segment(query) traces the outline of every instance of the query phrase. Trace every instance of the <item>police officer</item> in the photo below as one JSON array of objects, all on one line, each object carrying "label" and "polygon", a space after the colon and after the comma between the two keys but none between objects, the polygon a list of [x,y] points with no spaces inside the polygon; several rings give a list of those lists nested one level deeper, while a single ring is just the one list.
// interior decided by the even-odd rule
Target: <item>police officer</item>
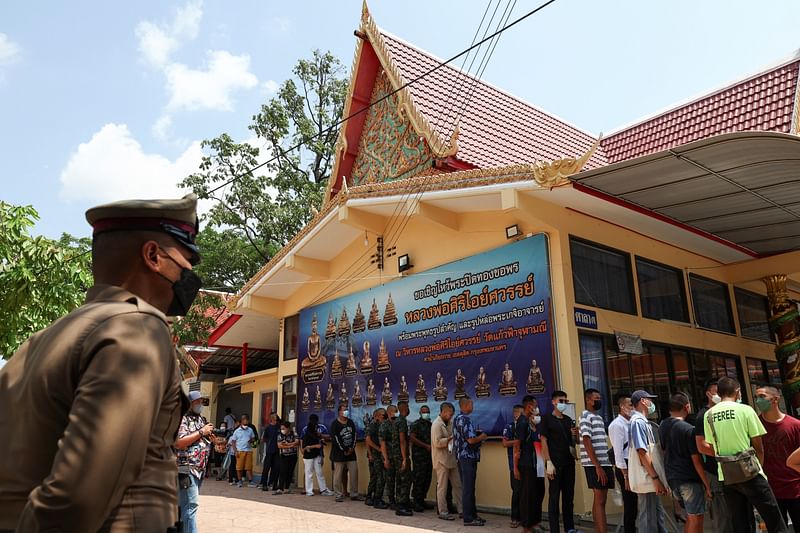
[{"label": "police officer", "polygon": [[396,515],[401,516],[413,516],[410,501],[410,492],[412,480],[411,464],[409,454],[409,430],[407,420],[409,410],[408,401],[402,401],[397,403],[399,415],[393,425],[391,457],[395,471]]},{"label": "police officer", "polygon": [[431,432],[430,408],[424,404],[420,409],[420,417],[409,427],[409,435],[412,445],[413,501],[414,505],[413,510],[422,513],[426,508],[425,500],[430,487],[432,477]]},{"label": "police officer", "polygon": [[396,473],[392,459],[394,424],[397,408],[393,405],[389,405],[386,409],[386,417],[380,425],[379,430],[379,436],[381,451],[381,455],[383,462],[383,469],[385,486],[385,490],[388,494],[389,508],[396,511],[395,484]]},{"label": "police officer", "polygon": [[368,487],[366,504],[372,506],[377,509],[385,509],[388,507],[383,498],[385,486],[383,457],[380,444],[379,432],[381,425],[386,418],[386,409],[380,408],[375,411],[373,419],[367,427],[366,436],[367,451],[370,470],[370,479]]},{"label": "police officer", "polygon": [[177,429],[188,403],[181,394],[178,362],[166,316],[185,315],[202,284],[191,268],[200,260],[195,238],[197,231],[196,196],[190,195],[180,200],[139,200],[111,203],[87,210],[86,219],[93,228],[92,269],[96,285],[89,289],[85,304],[31,337],[0,372],[0,405],[14,407],[0,409],[0,427],[5,438],[0,439],[0,530],[82,532],[95,531],[166,531],[177,519],[177,465],[173,450]]}]

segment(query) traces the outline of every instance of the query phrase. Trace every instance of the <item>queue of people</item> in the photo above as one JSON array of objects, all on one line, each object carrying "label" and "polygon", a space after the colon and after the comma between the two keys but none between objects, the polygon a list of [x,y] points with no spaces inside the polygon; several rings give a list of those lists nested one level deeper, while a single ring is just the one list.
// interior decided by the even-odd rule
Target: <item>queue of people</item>
[{"label": "queue of people", "polygon": [[[800,524],[800,450],[800,421],[780,411],[780,391],[772,387],[759,387],[755,403],[760,414],[741,402],[740,384],[733,378],[709,381],[705,387],[707,402],[694,417],[691,402],[682,392],[668,398],[669,415],[659,425],[652,421],[657,397],[643,390],[615,395],[614,402],[619,413],[605,429],[601,392],[588,388],[583,395],[586,407],[577,422],[568,415],[569,398],[565,391],[552,392],[550,412],[542,413],[535,397],[526,395],[513,409],[511,422],[503,430],[502,445],[507,448],[511,499],[511,528],[520,528],[527,533],[542,532],[542,508],[547,479],[549,532],[577,533],[573,510],[577,462],[583,467],[588,488],[593,491],[592,519],[595,532],[608,531],[606,512],[608,491],[618,487],[622,495],[624,533],[667,531],[667,514],[662,497],[670,495],[682,512],[686,533],[702,533],[709,515],[714,531],[751,533],[756,528],[753,509],[757,509],[769,532],[786,532],[788,519]],[[441,520],[462,519],[465,526],[483,526],[487,521],[477,514],[475,491],[482,444],[489,436],[472,423],[473,401],[465,396],[456,406],[444,401],[434,421],[429,407],[423,404],[416,419],[410,423],[408,402],[376,409],[365,423],[365,444],[369,475],[365,504],[379,510],[388,509],[403,517],[434,508]],[[313,496],[315,483],[321,495],[359,501],[356,426],[345,403],[340,405],[330,430],[312,413],[307,424],[296,435],[290,424],[273,414],[260,436],[264,447],[262,488],[277,494],[288,493],[298,458],[302,453],[306,495]],[[227,419],[217,431],[199,415],[201,404],[198,392],[189,394],[192,405],[181,423],[177,445],[181,478],[180,502],[186,531],[192,531],[209,444],[233,458],[228,480],[241,486],[252,481],[253,454],[259,438],[245,415],[231,429]],[[745,461],[748,456],[756,472],[725,481],[726,464]],[[323,469],[326,443],[331,443],[333,491],[326,484]],[[430,507],[425,500],[432,482],[436,482],[436,504]]]}]

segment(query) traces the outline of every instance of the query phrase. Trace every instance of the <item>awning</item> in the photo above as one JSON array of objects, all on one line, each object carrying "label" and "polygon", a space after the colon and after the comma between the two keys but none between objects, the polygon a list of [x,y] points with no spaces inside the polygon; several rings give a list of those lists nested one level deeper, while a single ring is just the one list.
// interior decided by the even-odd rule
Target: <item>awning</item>
[{"label": "awning", "polygon": [[790,134],[766,132],[738,132],[712,137],[646,156],[581,173],[572,177],[578,188],[587,188],[714,236],[759,255],[767,255],[800,249],[800,137]]}]

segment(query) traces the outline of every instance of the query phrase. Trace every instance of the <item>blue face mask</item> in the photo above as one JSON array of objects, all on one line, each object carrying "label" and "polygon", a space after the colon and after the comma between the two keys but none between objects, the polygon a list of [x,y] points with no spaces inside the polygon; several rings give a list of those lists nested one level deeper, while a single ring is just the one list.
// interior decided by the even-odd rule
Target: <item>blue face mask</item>
[{"label": "blue face mask", "polygon": [[568,403],[557,403],[556,406],[557,410],[562,413],[566,412],[568,408]]},{"label": "blue face mask", "polygon": [[343,414],[343,417],[348,418],[349,416],[349,410],[344,410],[342,414]]}]

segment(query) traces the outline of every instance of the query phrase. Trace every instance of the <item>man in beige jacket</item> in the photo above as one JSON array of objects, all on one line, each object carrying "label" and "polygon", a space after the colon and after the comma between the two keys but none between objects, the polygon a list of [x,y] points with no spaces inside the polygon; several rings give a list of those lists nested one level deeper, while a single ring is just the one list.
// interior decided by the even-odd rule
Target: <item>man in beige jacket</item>
[{"label": "man in beige jacket", "polygon": [[461,496],[461,483],[456,459],[452,451],[452,426],[449,424],[454,414],[454,406],[448,402],[443,402],[440,407],[440,414],[433,423],[431,429],[432,456],[433,468],[436,475],[437,489],[436,487],[438,514],[440,519],[447,520],[454,520],[454,516],[449,514],[446,498],[449,480],[458,513],[462,513]]},{"label": "man in beige jacket", "polygon": [[194,240],[197,231],[196,196],[190,195],[181,200],[148,200],[119,202],[90,209],[86,216],[94,231],[92,270],[96,285],[89,290],[85,304],[28,339],[0,372],[0,476],[0,532],[165,532],[177,519],[177,466],[173,448],[181,416],[189,404],[182,405],[179,371],[167,317],[185,314],[201,284],[191,267],[200,259]]}]

